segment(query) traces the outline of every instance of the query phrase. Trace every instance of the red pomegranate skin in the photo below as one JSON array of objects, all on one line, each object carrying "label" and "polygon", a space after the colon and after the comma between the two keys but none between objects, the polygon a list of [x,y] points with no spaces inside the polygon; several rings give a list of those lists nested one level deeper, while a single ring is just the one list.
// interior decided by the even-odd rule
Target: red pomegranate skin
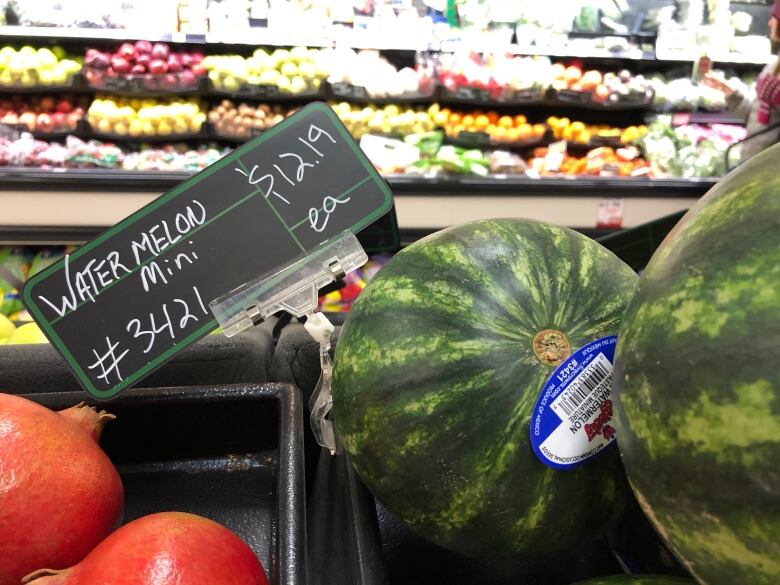
[{"label": "red pomegranate skin", "polygon": [[117,471],[98,443],[101,429],[113,416],[82,405],[59,412],[55,412],[24,398],[0,393],[0,585],[19,585],[25,575],[41,567],[66,568],[80,561],[120,523],[125,499],[122,484]]},{"label": "red pomegranate skin", "polygon": [[23,582],[30,585],[269,585],[264,569],[247,544],[225,527],[209,519],[183,512],[163,512],[139,518],[115,531],[78,564],[63,571],[40,571],[28,576]]}]

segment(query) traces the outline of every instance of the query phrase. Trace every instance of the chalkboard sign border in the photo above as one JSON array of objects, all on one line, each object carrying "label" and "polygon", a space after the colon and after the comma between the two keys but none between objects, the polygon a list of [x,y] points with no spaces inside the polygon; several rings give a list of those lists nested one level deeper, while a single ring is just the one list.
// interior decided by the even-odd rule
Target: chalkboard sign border
[{"label": "chalkboard sign border", "polygon": [[[110,238],[130,227],[157,209],[226,166],[231,164],[298,121],[300,117],[310,112],[319,110],[328,117],[385,197],[383,205],[351,227],[350,231],[356,234],[393,208],[393,195],[391,189],[356,143],[354,139],[333,110],[323,102],[311,102],[296,113],[235,150],[184,182],[165,193],[105,231],[68,256],[72,260],[76,260],[102,244]],[[64,267],[64,258],[29,278],[22,291],[22,297],[25,307],[33,316],[47,338],[63,355],[68,366],[85,389],[94,397],[100,400],[107,400],[159,368],[174,355],[217,328],[218,322],[212,319],[115,385],[107,390],[97,389],[33,299],[33,290],[36,285]]]}]

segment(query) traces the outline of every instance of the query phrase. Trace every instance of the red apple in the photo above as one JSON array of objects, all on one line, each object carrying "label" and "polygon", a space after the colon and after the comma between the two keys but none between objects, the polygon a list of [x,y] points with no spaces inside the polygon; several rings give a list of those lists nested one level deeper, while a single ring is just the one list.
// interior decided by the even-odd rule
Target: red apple
[{"label": "red apple", "polygon": [[56,111],[65,114],[70,113],[74,108],[73,104],[70,100],[62,99],[57,102],[56,107]]},{"label": "red apple", "polygon": [[99,69],[106,69],[110,64],[110,60],[108,55],[104,53],[100,52],[95,52],[92,59],[85,61],[87,66],[92,68]]},{"label": "red apple", "polygon": [[3,116],[0,120],[0,124],[9,125],[15,125],[19,124],[19,120],[17,115],[13,112],[9,112]]},{"label": "red apple", "polygon": [[170,49],[166,44],[160,43],[155,43],[151,50],[151,54],[153,58],[162,59],[167,59],[170,53]]},{"label": "red apple", "polygon": [[191,54],[187,53],[179,53],[178,56],[181,63],[184,68],[190,68],[193,63],[192,57]]},{"label": "red apple", "polygon": [[166,89],[174,89],[178,87],[178,77],[173,74],[169,73],[165,74],[161,81],[161,86]]},{"label": "red apple", "polygon": [[129,71],[133,74],[142,74],[146,73],[146,67],[143,65],[136,63]]},{"label": "red apple", "polygon": [[177,73],[182,71],[182,65],[179,59],[175,54],[171,54],[168,58],[167,64],[168,66],[168,71],[172,73]]},{"label": "red apple", "polygon": [[75,111],[67,115],[68,127],[72,128],[76,128],[77,124],[82,119],[83,113],[78,115]]},{"label": "red apple", "polygon": [[19,118],[19,124],[26,126],[29,131],[32,132],[35,130],[37,116],[32,112],[24,112]]},{"label": "red apple", "polygon": [[42,113],[38,115],[36,123],[36,130],[43,133],[52,132],[54,128],[53,120],[49,114],[45,113]]},{"label": "red apple", "polygon": [[165,74],[168,70],[168,66],[167,62],[160,59],[153,59],[150,63],[148,67],[150,72],[156,75],[159,74]]},{"label": "red apple", "polygon": [[67,117],[65,113],[60,112],[56,112],[51,115],[52,125],[56,131],[67,129],[66,125],[67,123]]},{"label": "red apple", "polygon": [[127,42],[122,44],[117,52],[117,54],[127,60],[131,61],[136,58],[137,52],[135,46],[131,43]]},{"label": "red apple", "polygon": [[80,118],[83,117],[84,113],[84,108],[80,107],[75,108],[71,114],[73,114]]},{"label": "red apple", "polygon": [[204,76],[208,73],[205,67],[199,63],[197,63],[192,65],[191,70],[193,74],[200,77],[200,76]]},{"label": "red apple", "polygon": [[189,70],[183,70],[179,75],[179,83],[182,88],[191,88],[197,84],[197,79],[193,72]]},{"label": "red apple", "polygon": [[189,53],[193,63],[199,63],[204,59],[204,55],[198,52]]},{"label": "red apple", "polygon": [[44,96],[40,101],[39,106],[41,111],[46,113],[50,113],[54,111],[55,107],[55,102],[53,97],[49,96]]},{"label": "red apple", "polygon": [[135,42],[135,49],[139,57],[142,54],[149,54],[152,50],[152,43],[146,40],[139,40]]},{"label": "red apple", "polygon": [[111,67],[115,72],[120,73],[126,73],[130,71],[131,66],[129,61],[125,58],[121,56],[115,55],[111,60]]},{"label": "red apple", "polygon": [[136,57],[135,62],[136,64],[141,65],[142,65],[147,68],[152,59],[150,55],[146,53],[142,54],[140,54]]},{"label": "red apple", "polygon": [[4,100],[0,100],[0,107],[4,109],[5,110],[10,110],[14,109],[14,104],[11,100],[7,99],[2,99]]}]

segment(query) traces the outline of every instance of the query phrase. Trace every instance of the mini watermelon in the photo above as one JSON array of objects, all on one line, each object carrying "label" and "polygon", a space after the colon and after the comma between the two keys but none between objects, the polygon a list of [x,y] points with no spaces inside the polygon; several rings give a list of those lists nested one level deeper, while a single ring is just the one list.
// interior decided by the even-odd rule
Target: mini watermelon
[{"label": "mini watermelon", "polygon": [[441,231],[411,245],[394,257],[365,288],[346,320],[336,350],[334,366],[334,418],[341,440],[361,478],[374,495],[415,533],[439,545],[469,555],[500,556],[538,555],[568,548],[594,535],[616,514],[629,491],[616,449],[609,449],[576,469],[560,470],[546,466],[535,456],[530,443],[530,423],[536,400],[547,379],[568,354],[597,339],[616,334],[638,279],[632,270],[599,244],[569,229],[529,220],[504,219],[474,222]]},{"label": "mini watermelon", "polygon": [[643,575],[615,575],[603,577],[598,577],[578,582],[572,585],[695,585],[693,580],[678,577],[663,575]]},{"label": "mini watermelon", "polygon": [[617,440],[632,487],[647,516],[691,574],[704,584],[780,584],[780,310],[780,146],[752,159],[716,185],[681,221],[651,259],[625,317],[618,339],[615,377]]}]

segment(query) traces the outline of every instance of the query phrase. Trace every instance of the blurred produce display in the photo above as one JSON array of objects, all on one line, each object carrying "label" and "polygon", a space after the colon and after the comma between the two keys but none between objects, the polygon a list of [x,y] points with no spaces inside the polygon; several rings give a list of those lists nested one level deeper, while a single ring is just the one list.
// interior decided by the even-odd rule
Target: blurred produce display
[{"label": "blurred produce display", "polygon": [[431,110],[420,107],[415,108],[393,104],[384,106],[368,105],[362,107],[345,102],[340,102],[332,105],[339,117],[355,138],[359,138],[366,134],[401,135],[431,131],[436,127]]},{"label": "blurred produce display", "polygon": [[45,134],[49,133],[70,132],[75,130],[79,121],[83,118],[85,110],[89,105],[91,97],[84,95],[77,96],[66,93],[57,95],[28,95],[16,94],[0,101],[0,124],[23,128],[30,132]]},{"label": "blurred produce display", "polygon": [[553,137],[558,140],[564,140],[578,144],[588,145],[597,141],[627,145],[634,143],[647,133],[647,127],[643,125],[624,128],[618,128],[607,125],[589,125],[580,121],[572,121],[568,118],[559,118],[554,116],[547,119],[547,125],[552,129]]},{"label": "blurred produce display", "polygon": [[[552,67],[552,88],[558,92],[570,91],[590,98],[593,102],[607,106],[616,106],[626,102],[648,102],[652,99],[653,91],[651,83],[641,75],[633,75],[629,70],[622,70],[618,73],[612,72],[603,73],[597,70],[585,70],[580,66],[575,64],[567,66],[562,63],[555,63]],[[558,93],[559,100],[572,95]]]},{"label": "blurred produce display", "polygon": [[653,176],[652,170],[648,161],[641,157],[640,152],[636,147],[628,147],[615,149],[608,147],[600,147],[589,151],[586,156],[576,157],[563,152],[557,152],[550,148],[539,148],[534,150],[533,157],[529,162],[530,171],[535,175],[542,176],[598,176],[621,177]]},{"label": "blurred produce display", "polygon": [[241,103],[237,105],[229,100],[222,100],[220,104],[208,112],[208,121],[219,136],[241,139],[248,139],[271,127],[296,111],[297,108],[290,108],[279,105]]},{"label": "blurred produce display", "polygon": [[401,98],[408,97],[431,96],[436,88],[434,62],[430,57],[417,54],[417,63],[415,68],[405,67],[398,69],[385,58],[372,51],[357,52],[348,48],[322,51],[321,58],[325,70],[330,71],[328,82],[333,86],[333,90],[337,97]]},{"label": "blurred produce display", "polygon": [[457,139],[478,141],[480,137],[468,136],[468,134],[480,133],[484,135],[485,139],[498,144],[510,144],[534,142],[541,140],[545,135],[548,129],[546,124],[530,124],[524,114],[518,114],[513,116],[506,114],[501,115],[494,110],[488,111],[477,110],[471,111],[454,111],[448,108],[434,108],[433,113],[434,121],[438,127],[443,128],[448,137]]},{"label": "blurred produce display", "polygon": [[447,91],[454,92],[465,88],[483,90],[489,93],[485,96],[497,101],[512,101],[518,98],[516,92],[533,90],[538,93],[524,95],[519,99],[540,98],[543,91],[549,87],[553,79],[550,61],[547,57],[520,57],[495,54],[461,53],[445,54],[439,55],[439,81]]},{"label": "blurred produce display", "polygon": [[38,87],[61,87],[70,85],[75,74],[83,68],[78,60],[67,58],[64,49],[56,46],[51,48],[44,47],[36,49],[26,45],[17,50],[10,46],[3,46],[0,50],[0,87],[27,89]]},{"label": "blurred produce display", "polygon": [[[726,100],[723,93],[702,83],[693,83],[689,77],[667,80],[662,74],[658,74],[649,79],[654,91],[653,108],[660,112],[679,111],[694,111],[698,109],[703,110],[718,111],[726,109]],[[723,80],[743,95],[750,96],[752,92],[750,86],[738,77],[733,76]]]},{"label": "blurred produce display", "polygon": [[250,58],[237,55],[211,55],[204,58],[202,64],[214,89],[228,93],[252,95],[256,94],[263,95],[271,89],[280,94],[296,95],[319,91],[322,81],[330,74],[325,67],[327,58],[320,50],[294,46],[292,49],[275,49],[271,53],[262,48],[256,49]]},{"label": "blurred produce display", "polygon": [[181,171],[198,172],[219,159],[231,150],[227,148],[206,147],[191,149],[183,145],[176,146],[172,145],[167,145],[161,148],[148,148],[138,152],[133,152],[126,154],[121,167],[126,170],[145,171]]},{"label": "blurred produce display", "polygon": [[208,73],[202,63],[204,55],[199,52],[172,51],[169,45],[162,43],[154,43],[144,40],[140,40],[133,43],[125,42],[115,52],[106,52],[93,48],[86,49],[84,75],[89,86],[99,89],[121,91],[132,93],[166,91],[170,92],[196,89],[200,78]]},{"label": "blurred produce display", "polygon": [[202,103],[193,98],[189,100],[137,98],[98,96],[92,103],[85,117],[95,131],[100,133],[134,137],[173,136],[199,132],[206,118]]},{"label": "blurred produce display", "polygon": [[[659,176],[666,176],[687,178],[702,177],[719,177],[726,173],[725,153],[729,146],[745,138],[746,130],[742,126],[723,124],[714,124],[710,126],[690,125],[673,128],[669,116],[660,116],[648,127],[648,131],[641,142],[644,155],[652,164],[655,173]],[[730,163],[736,164],[739,159],[737,152]]]}]

